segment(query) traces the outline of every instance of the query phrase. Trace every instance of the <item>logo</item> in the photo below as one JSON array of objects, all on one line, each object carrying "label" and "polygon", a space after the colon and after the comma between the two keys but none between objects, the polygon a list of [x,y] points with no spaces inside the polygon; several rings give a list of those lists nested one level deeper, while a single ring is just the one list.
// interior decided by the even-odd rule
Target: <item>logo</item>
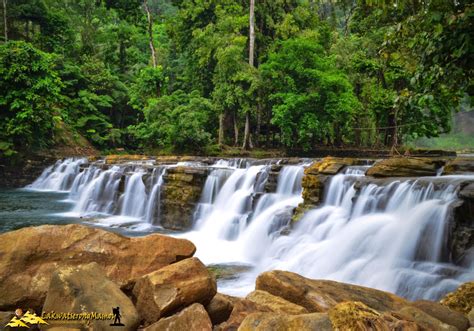
[{"label": "logo", "polygon": [[120,308],[118,307],[114,307],[116,308],[112,308],[112,311],[114,316],[114,320],[113,324],[110,324],[110,326],[123,326],[125,325],[121,323],[121,319]]},{"label": "logo", "polygon": [[7,327],[18,328],[29,328],[34,325],[48,325],[48,323],[38,316],[33,312],[26,311],[28,312],[23,313],[22,309],[18,308],[15,312],[15,315],[6,326]]}]

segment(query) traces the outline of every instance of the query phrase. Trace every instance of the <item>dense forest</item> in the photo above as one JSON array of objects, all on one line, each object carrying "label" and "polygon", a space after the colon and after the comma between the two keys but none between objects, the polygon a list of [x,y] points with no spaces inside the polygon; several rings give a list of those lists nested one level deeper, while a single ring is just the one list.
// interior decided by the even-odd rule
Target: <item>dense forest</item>
[{"label": "dense forest", "polygon": [[84,137],[102,152],[119,148],[143,152],[164,151],[176,153],[210,153],[224,146],[310,150],[318,146],[389,148],[419,137],[434,137],[450,130],[452,113],[470,107],[474,91],[471,79],[473,72],[473,3],[465,0],[391,1],[343,0],[337,1],[288,0],[2,0],[0,50],[0,156],[7,157],[27,151],[45,149],[56,143],[66,133],[74,138]]}]

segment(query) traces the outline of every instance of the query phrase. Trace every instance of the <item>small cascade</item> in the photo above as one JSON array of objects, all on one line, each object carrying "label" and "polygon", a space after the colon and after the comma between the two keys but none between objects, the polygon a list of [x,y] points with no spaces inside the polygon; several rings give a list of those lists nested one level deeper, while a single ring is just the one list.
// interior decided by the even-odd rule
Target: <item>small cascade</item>
[{"label": "small cascade", "polygon": [[163,176],[166,172],[166,167],[160,167],[153,169],[152,178],[151,177],[152,188],[146,206],[145,220],[149,223],[155,225],[159,224],[161,204],[161,189],[163,182]]},{"label": "small cascade", "polygon": [[78,199],[72,212],[84,216],[93,216],[97,214],[113,214],[117,209],[119,194],[119,188],[123,173],[123,169],[117,166],[114,166],[107,170],[103,170],[99,168],[90,167],[88,172],[84,171],[82,176],[73,185],[74,190],[70,192],[70,197]]},{"label": "small cascade", "polygon": [[442,182],[435,184],[429,181],[411,180],[397,181],[384,185],[367,184],[358,191],[354,188],[355,179],[363,174],[351,168],[344,173],[333,177],[328,188],[324,205],[307,213],[296,225],[290,235],[278,237],[267,246],[264,255],[260,257],[254,276],[261,271],[274,269],[289,270],[315,279],[329,279],[358,284],[393,292],[408,298],[417,298],[435,299],[445,292],[454,288],[461,282],[474,277],[474,272],[448,264],[446,253],[447,222],[450,204],[456,200],[457,183]]},{"label": "small cascade", "polygon": [[121,216],[126,216],[136,218],[140,218],[144,217],[145,208],[147,197],[145,185],[143,181],[144,172],[140,169],[129,176],[126,179],[124,192],[120,199],[121,210],[120,213]]},{"label": "small cascade", "polygon": [[69,191],[75,179],[78,175],[80,171],[80,166],[88,160],[81,158],[77,159],[73,158],[68,158],[64,160],[59,160],[53,165],[45,169],[41,175],[31,184],[25,187],[29,189],[48,191]]}]

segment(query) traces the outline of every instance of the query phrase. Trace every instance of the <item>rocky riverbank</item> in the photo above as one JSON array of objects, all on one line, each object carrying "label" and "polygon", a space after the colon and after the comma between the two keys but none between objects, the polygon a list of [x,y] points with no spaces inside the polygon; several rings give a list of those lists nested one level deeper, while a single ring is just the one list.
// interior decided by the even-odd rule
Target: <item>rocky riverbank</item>
[{"label": "rocky riverbank", "polygon": [[244,298],[233,297],[218,293],[214,276],[194,255],[195,247],[190,241],[155,234],[140,238],[129,238],[102,230],[79,225],[29,227],[0,235],[0,293],[0,319],[3,327],[12,318],[14,309],[29,310],[44,318],[48,325],[41,325],[40,329],[63,330],[108,330],[113,320],[53,320],[54,313],[103,313],[112,318],[112,307],[119,307],[124,330],[283,330],[466,330],[474,325],[474,282],[467,283],[438,302],[422,301],[411,302],[393,294],[365,287],[324,280],[309,279],[294,273],[276,270],[262,273],[256,280],[255,289]]}]

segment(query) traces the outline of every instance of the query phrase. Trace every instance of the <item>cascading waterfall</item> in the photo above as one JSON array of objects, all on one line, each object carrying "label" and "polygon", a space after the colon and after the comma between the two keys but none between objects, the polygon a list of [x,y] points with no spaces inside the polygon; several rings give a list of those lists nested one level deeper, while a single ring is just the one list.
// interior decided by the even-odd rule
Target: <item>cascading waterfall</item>
[{"label": "cascading waterfall", "polygon": [[59,160],[53,165],[45,169],[41,175],[31,184],[25,187],[29,189],[49,191],[67,191],[70,189],[73,182],[80,172],[80,165],[85,163],[86,159],[81,158],[77,159],[73,158],[68,158],[63,161]]},{"label": "cascading waterfall", "polygon": [[[473,264],[469,269],[450,264],[447,252],[447,228],[451,204],[457,200],[457,192],[461,181],[474,180],[474,176],[445,176],[411,179],[367,181],[364,176],[367,167],[347,167],[344,172],[331,178],[324,195],[324,204],[310,211],[290,229],[290,222],[294,208],[303,201],[301,183],[305,164],[282,166],[274,162],[255,162],[244,159],[219,160],[210,167],[194,217],[194,229],[174,236],[190,239],[197,247],[196,255],[206,264],[236,263],[253,265],[255,269],[233,281],[220,284],[222,292],[241,295],[251,291],[257,275],[266,270],[279,269],[293,271],[311,278],[330,279],[373,287],[393,292],[411,299],[436,299],[445,292],[452,290],[462,282],[474,279]],[[86,159],[65,159],[50,167],[28,188],[36,190],[69,191],[69,199],[74,205],[71,215],[84,217],[104,226],[121,226],[137,230],[160,224],[161,192],[164,176],[170,167],[181,166],[209,167],[196,161],[156,167],[152,162],[138,164],[134,163],[113,166],[97,163],[84,167]],[[273,169],[280,169],[275,192],[266,192],[268,179]]]},{"label": "cascading waterfall", "polygon": [[[387,185],[366,184],[358,195],[354,185],[355,177],[361,175],[352,170],[344,174],[340,174],[333,177],[328,188],[324,205],[307,213],[295,226],[290,235],[277,237],[264,249],[256,247],[263,252],[255,269],[242,284],[249,284],[261,271],[276,269],[292,271],[311,278],[336,280],[363,285],[389,291],[411,299],[436,299],[445,292],[452,290],[462,282],[474,278],[473,270],[468,270],[449,264],[446,256],[447,220],[450,204],[456,200],[457,183],[442,181],[435,184],[436,179],[395,181]],[[226,291],[232,293],[241,293],[250,290],[248,285],[241,288]]]}]

